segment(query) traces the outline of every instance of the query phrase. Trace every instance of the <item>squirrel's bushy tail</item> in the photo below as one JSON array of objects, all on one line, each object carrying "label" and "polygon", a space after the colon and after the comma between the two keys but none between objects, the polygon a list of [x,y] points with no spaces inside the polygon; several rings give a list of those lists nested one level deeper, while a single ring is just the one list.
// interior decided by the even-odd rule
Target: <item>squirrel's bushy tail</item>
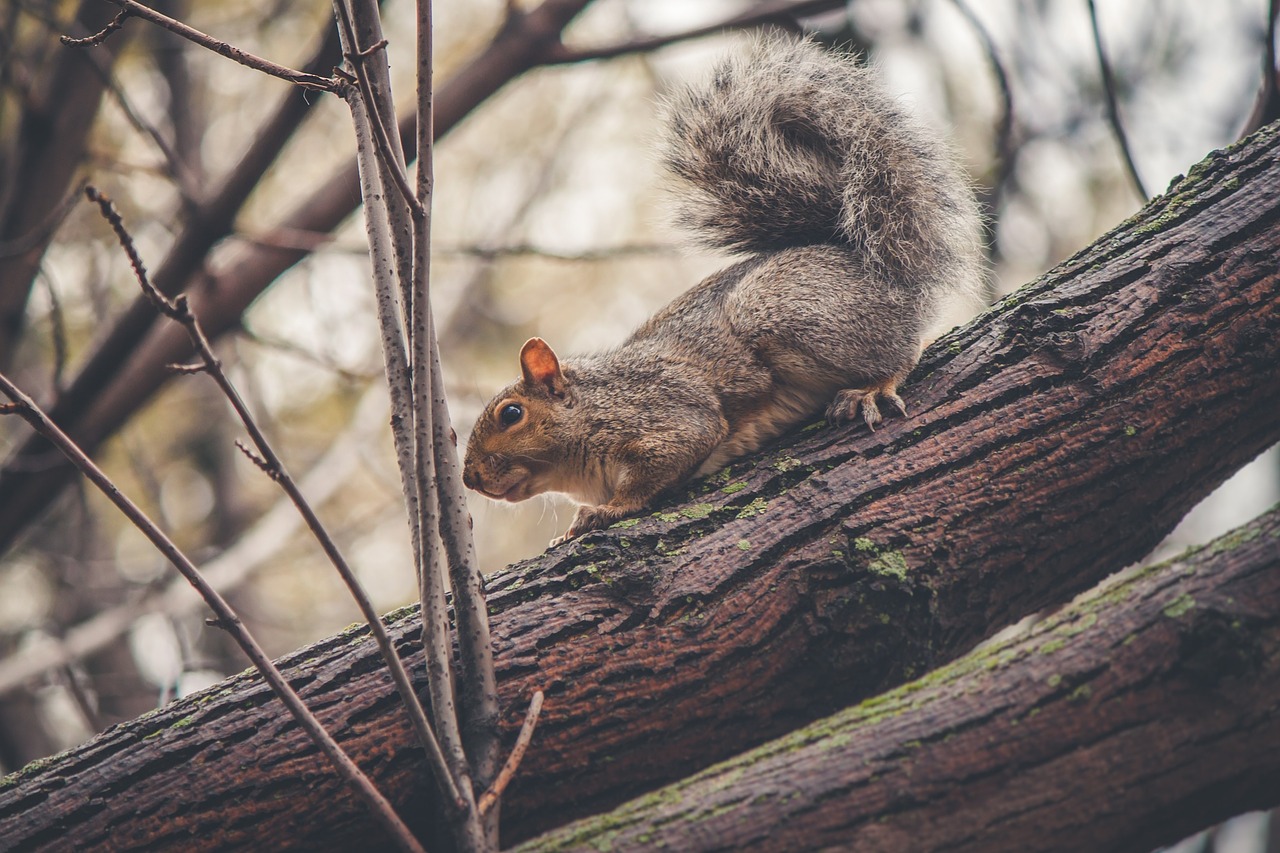
[{"label": "squirrel's bushy tail", "polygon": [[867,273],[882,276],[896,286],[933,293],[946,289],[974,294],[982,282],[980,220],[968,179],[947,146],[920,126],[883,91],[875,73],[858,65],[853,57],[827,51],[811,41],[768,35],[719,63],[709,84],[676,93],[669,102],[670,141],[666,159],[670,168],[692,186],[682,194],[681,220],[711,245],[741,252],[760,253],[813,244],[845,244],[856,251]]}]

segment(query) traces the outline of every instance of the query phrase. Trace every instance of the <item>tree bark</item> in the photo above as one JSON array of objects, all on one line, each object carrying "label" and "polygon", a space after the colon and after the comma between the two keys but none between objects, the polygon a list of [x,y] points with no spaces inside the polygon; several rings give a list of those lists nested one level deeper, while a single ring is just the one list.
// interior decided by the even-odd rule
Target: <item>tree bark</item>
[{"label": "tree bark", "polygon": [[1156,849],[1247,810],[1280,805],[1280,509],[1216,541],[1064,609],[1023,637],[974,652],[916,681],[855,706],[684,781],[639,798],[617,810],[557,830],[519,848],[526,851],[600,850],[759,851],[831,848],[864,851],[1128,851]]},{"label": "tree bark", "polygon": [[[533,689],[546,691],[542,722],[504,805],[503,838],[508,844],[698,770],[958,657],[982,637],[1028,613],[1066,599],[1145,554],[1197,500],[1280,436],[1280,272],[1280,128],[1271,126],[1237,147],[1212,155],[1162,198],[1091,247],[931,349],[904,394],[913,415],[876,431],[812,425],[765,453],[692,485],[649,515],[582,538],[493,576],[489,591],[505,731],[512,737]],[[256,678],[243,674],[17,775],[0,790],[0,835],[19,850],[50,845],[214,849],[243,846],[339,849],[371,839],[371,822]],[[357,628],[285,658],[285,673],[344,745],[410,819],[424,829],[433,796],[410,727],[364,629]],[[408,610],[391,618],[402,648],[416,653],[416,620]]]}]

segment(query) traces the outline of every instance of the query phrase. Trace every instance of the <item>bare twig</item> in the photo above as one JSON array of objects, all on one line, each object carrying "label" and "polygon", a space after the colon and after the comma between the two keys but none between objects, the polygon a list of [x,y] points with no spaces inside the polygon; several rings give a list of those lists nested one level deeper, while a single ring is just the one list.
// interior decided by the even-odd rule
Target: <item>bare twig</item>
[{"label": "bare twig", "polygon": [[95,700],[89,693],[84,683],[85,674],[80,666],[70,664],[62,667],[62,675],[67,689],[85,720],[86,725],[94,732],[100,732],[105,728]]},{"label": "bare twig", "polygon": [[543,691],[539,690],[534,693],[521,729],[509,756],[490,789],[483,794],[477,803],[482,815],[487,814],[499,800],[515,774],[532,738],[540,713],[544,696]]},{"label": "bare twig", "polygon": [[1013,162],[1012,153],[1012,133],[1015,113],[1013,93],[1005,66],[993,39],[990,33],[965,0],[952,0],[953,4],[974,30],[982,44],[990,62],[1000,90],[1002,106],[997,135],[997,151],[1000,163],[996,183],[996,193],[1000,193],[1005,185]]},{"label": "bare twig", "polygon": [[49,313],[50,335],[54,360],[51,380],[51,384],[55,397],[61,393],[68,350],[65,317],[60,296],[48,269],[42,267],[39,276],[44,285],[50,308]]},{"label": "bare twig", "polygon": [[1119,114],[1118,101],[1111,67],[1102,43],[1099,23],[1094,0],[1087,0],[1095,47],[1105,94],[1109,119],[1119,144],[1129,173],[1137,191],[1144,201],[1149,200],[1150,196],[1146,190],[1136,166],[1125,130]]},{"label": "bare twig", "polygon": [[131,238],[109,200],[91,186],[86,189],[86,195],[97,204],[116,234],[130,261],[142,289],[154,302],[157,310],[179,323],[186,329],[208,373],[236,412],[257,450],[256,455],[238,441],[237,446],[260,468],[282,487],[344,581],[370,627],[396,684],[429,760],[437,769],[441,791],[447,803],[461,806],[462,796],[445,769],[443,757],[412,683],[377,613],[333,539],[318,518],[264,435],[238,392],[228,379],[183,294],[169,300],[151,283]]},{"label": "bare twig", "polygon": [[[475,549],[443,377],[430,296],[431,214],[434,185],[434,134],[433,17],[431,0],[419,0],[417,38],[417,197],[423,214],[413,222],[414,255],[410,333],[416,426],[415,433],[420,483],[425,472],[431,471],[438,507],[438,530],[444,548],[453,596],[461,670],[459,681],[460,722],[465,736],[471,776],[481,789],[492,783],[499,759],[497,691],[487,607]],[[498,847],[497,812],[485,819],[483,830],[491,846]]]},{"label": "bare twig", "polygon": [[[461,763],[468,778],[481,787],[488,785],[487,768],[476,754],[468,756],[461,735],[462,722],[456,705],[444,592],[444,567],[439,562],[431,532],[439,532],[449,560],[453,555],[445,527],[441,472],[435,446],[434,394],[444,394],[433,382],[432,366],[435,355],[430,292],[431,211],[434,186],[432,2],[425,0],[417,4],[417,134],[418,162],[416,180],[418,208],[412,221],[413,255],[410,320],[406,325],[411,361],[415,479],[417,485],[423,535],[420,545],[420,594],[422,605],[424,648],[431,648],[427,660],[433,688],[432,699],[440,726],[450,725],[449,737],[456,738],[453,760]],[[477,811],[465,825],[454,826],[460,844],[476,849],[497,848],[496,821],[484,821]],[[455,613],[461,654],[466,657],[469,637],[462,624],[462,611],[468,599],[455,587]],[[459,678],[462,690],[468,690],[468,680],[484,677],[465,668]],[[464,714],[476,710],[464,704]],[[435,704],[438,697],[445,709]]]},{"label": "bare twig", "polygon": [[733,15],[715,23],[667,35],[638,38],[596,48],[572,49],[557,41],[542,53],[541,64],[554,65],[612,58],[633,53],[645,52],[676,43],[718,33],[728,29],[750,28],[773,23],[791,25],[793,17],[816,15],[846,5],[845,0],[767,0],[754,6],[747,11]]},{"label": "bare twig", "polygon": [[66,35],[60,36],[60,42],[64,45],[70,47],[91,47],[100,45],[112,34],[121,29],[125,21],[130,15],[130,10],[122,9],[103,29],[87,37],[81,38],[75,38]]},{"label": "bare twig", "polygon": [[338,81],[311,73],[294,70],[254,55],[215,38],[133,0],[108,0],[132,15],[148,21],[209,50],[247,67],[305,88],[320,91],[336,92],[340,86]]},{"label": "bare twig", "polygon": [[0,413],[17,414],[59,449],[153,544],[187,579],[198,591],[223,627],[227,629],[303,729],[310,735],[338,772],[366,802],[379,822],[392,836],[403,850],[421,853],[422,847],[385,798],[342,749],[302,701],[222,596],[209,584],[195,565],[110,479],[34,402],[4,375],[0,372],[0,391],[12,401],[10,405],[0,406]]},{"label": "bare twig", "polygon": [[574,262],[596,262],[638,256],[670,255],[677,250],[673,244],[634,244],[571,252],[565,252],[529,244],[517,244],[493,246],[479,245],[463,245],[447,247],[438,247],[433,250],[437,255],[466,257],[489,261],[512,257],[533,257],[555,261]]}]

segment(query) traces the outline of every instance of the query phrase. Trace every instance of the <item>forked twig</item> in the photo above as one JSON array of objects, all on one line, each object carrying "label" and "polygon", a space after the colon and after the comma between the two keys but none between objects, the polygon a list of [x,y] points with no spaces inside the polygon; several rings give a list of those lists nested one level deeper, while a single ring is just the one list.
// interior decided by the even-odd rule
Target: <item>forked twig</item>
[{"label": "forked twig", "polygon": [[539,690],[534,693],[523,724],[511,752],[490,789],[485,792],[478,801],[478,807],[482,815],[486,815],[500,799],[516,772],[531,741],[540,713],[544,697],[543,691]]}]

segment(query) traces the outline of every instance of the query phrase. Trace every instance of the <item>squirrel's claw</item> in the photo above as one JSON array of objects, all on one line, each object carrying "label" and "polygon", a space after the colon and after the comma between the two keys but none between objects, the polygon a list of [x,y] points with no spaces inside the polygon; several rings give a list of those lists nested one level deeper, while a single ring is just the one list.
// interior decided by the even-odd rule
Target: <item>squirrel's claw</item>
[{"label": "squirrel's claw", "polygon": [[891,405],[893,409],[903,416],[907,417],[907,410],[904,402],[896,392],[896,383],[887,383],[883,386],[869,389],[845,389],[838,392],[829,407],[826,414],[827,420],[836,426],[851,422],[861,409],[863,419],[872,432],[883,419],[877,403],[877,397],[881,397]]}]

